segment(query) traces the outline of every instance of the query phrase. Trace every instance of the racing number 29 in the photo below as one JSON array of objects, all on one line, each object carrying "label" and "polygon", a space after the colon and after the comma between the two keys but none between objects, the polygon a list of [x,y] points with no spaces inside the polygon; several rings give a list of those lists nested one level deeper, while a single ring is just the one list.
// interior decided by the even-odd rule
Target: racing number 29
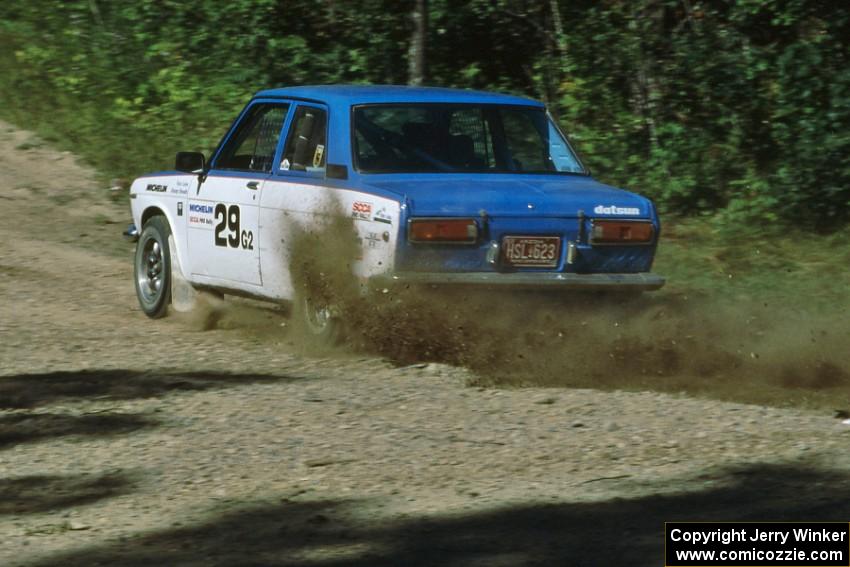
[{"label": "racing number 29", "polygon": [[[215,245],[223,247],[241,248],[253,250],[253,235],[252,231],[240,230],[240,210],[238,205],[232,205],[228,206],[222,203],[218,203],[214,210],[214,215],[216,220],[215,237]],[[229,233],[224,236],[225,229]]]}]

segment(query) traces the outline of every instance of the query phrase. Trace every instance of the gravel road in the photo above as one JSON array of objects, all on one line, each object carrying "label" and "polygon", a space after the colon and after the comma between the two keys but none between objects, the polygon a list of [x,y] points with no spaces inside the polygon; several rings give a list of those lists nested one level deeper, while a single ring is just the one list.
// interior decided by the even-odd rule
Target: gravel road
[{"label": "gravel road", "polygon": [[402,367],[353,353],[306,357],[289,337],[285,314],[241,304],[229,308],[217,329],[204,331],[189,316],[147,321],[136,304],[131,276],[131,248],[115,241],[129,215],[124,208],[110,203],[108,190],[71,156],[42,145],[31,135],[0,122],[0,431],[0,565],[451,565],[661,565],[664,520],[848,520],[850,516],[850,427],[824,414],[735,404],[659,394],[556,389],[487,389],[470,386],[473,377],[466,370],[432,363]]}]

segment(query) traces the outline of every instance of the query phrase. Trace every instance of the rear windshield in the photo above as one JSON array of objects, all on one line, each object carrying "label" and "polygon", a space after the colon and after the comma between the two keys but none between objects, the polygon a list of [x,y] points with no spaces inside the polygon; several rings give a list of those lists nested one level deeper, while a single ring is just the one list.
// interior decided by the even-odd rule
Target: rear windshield
[{"label": "rear windshield", "polygon": [[403,105],[372,105],[355,107],[353,120],[355,164],[361,172],[372,173],[426,172],[565,173],[587,173],[562,135],[543,109],[535,107],[488,105],[407,104]]}]

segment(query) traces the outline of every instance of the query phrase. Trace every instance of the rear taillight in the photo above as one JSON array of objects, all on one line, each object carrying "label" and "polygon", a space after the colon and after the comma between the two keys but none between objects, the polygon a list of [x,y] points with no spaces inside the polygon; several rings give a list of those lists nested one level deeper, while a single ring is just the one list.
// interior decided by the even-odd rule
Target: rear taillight
[{"label": "rear taillight", "polygon": [[428,218],[426,219],[411,219],[408,224],[408,240],[413,243],[475,243],[478,238],[478,228],[474,219],[460,219]]},{"label": "rear taillight", "polygon": [[650,222],[638,221],[599,220],[593,220],[592,224],[590,244],[638,244],[651,242],[654,235],[654,227]]}]

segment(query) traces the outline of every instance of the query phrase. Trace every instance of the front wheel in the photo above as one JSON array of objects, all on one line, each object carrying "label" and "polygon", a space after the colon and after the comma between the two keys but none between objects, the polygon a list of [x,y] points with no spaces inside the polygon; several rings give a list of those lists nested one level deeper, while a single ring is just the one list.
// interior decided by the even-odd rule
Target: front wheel
[{"label": "front wheel", "polygon": [[134,280],[138,300],[143,311],[150,318],[163,318],[167,313],[171,295],[171,258],[169,244],[170,228],[164,217],[158,216],[149,220],[144,226],[139,238],[136,249],[134,267]]}]

